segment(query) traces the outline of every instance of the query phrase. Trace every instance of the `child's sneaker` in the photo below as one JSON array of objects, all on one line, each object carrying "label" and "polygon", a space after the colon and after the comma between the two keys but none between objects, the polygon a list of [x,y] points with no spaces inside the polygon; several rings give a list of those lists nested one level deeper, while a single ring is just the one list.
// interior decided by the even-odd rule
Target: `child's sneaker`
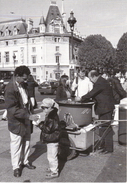
[{"label": "child's sneaker", "polygon": [[51,173],[47,174],[45,178],[48,179],[50,179],[55,178],[59,176],[58,173],[49,172]]}]

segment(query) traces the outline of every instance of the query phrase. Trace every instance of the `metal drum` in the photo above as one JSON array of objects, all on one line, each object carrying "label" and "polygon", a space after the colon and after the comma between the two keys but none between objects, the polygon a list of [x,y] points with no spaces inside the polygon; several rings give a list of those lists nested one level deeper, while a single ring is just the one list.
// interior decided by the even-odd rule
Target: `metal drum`
[{"label": "metal drum", "polygon": [[59,115],[60,120],[62,120],[68,123],[69,123],[69,121],[76,124],[80,127],[89,125],[92,121],[92,104],[93,106],[94,102],[85,103],[81,103],[73,101],[59,101],[60,110]]}]

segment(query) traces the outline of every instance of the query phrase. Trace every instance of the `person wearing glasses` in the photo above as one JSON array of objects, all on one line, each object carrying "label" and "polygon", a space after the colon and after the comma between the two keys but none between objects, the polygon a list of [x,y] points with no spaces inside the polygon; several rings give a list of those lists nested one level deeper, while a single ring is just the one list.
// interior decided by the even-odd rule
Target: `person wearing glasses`
[{"label": "person wearing glasses", "polygon": [[34,120],[34,121],[38,120],[38,116],[30,114],[30,106],[26,83],[28,76],[30,72],[29,68],[25,66],[20,66],[15,69],[14,74],[11,81],[8,84],[5,89],[5,106],[7,110],[8,128],[10,132],[10,136],[11,142],[10,141],[11,155],[11,159],[12,165],[14,172],[14,176],[16,177],[20,177],[22,173],[22,169],[23,167],[27,167],[29,169],[35,169],[36,167],[31,164],[28,160],[28,158],[30,151],[30,142],[32,130],[32,124],[30,120]]}]

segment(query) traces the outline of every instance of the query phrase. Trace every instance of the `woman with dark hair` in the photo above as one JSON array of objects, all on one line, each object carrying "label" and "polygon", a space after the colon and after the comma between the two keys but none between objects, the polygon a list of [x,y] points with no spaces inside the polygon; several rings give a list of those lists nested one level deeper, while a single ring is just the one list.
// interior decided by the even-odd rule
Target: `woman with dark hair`
[{"label": "woman with dark hair", "polygon": [[59,85],[57,89],[56,95],[56,99],[54,100],[58,101],[62,100],[66,100],[70,98],[71,98],[71,91],[67,82],[67,81],[69,77],[66,75],[62,75],[60,79]]}]

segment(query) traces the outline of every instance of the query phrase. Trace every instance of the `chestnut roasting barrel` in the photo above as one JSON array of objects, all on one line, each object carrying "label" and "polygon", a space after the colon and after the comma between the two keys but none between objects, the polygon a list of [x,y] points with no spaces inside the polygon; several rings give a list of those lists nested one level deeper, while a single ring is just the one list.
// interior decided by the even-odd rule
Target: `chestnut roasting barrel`
[{"label": "chestnut roasting barrel", "polygon": [[58,102],[60,109],[59,115],[60,121],[63,120],[65,121],[65,118],[66,114],[70,115],[74,122],[76,124],[80,127],[90,125],[88,124],[92,123],[92,107],[94,103],[95,102],[81,103],[73,101],[60,101]]}]

